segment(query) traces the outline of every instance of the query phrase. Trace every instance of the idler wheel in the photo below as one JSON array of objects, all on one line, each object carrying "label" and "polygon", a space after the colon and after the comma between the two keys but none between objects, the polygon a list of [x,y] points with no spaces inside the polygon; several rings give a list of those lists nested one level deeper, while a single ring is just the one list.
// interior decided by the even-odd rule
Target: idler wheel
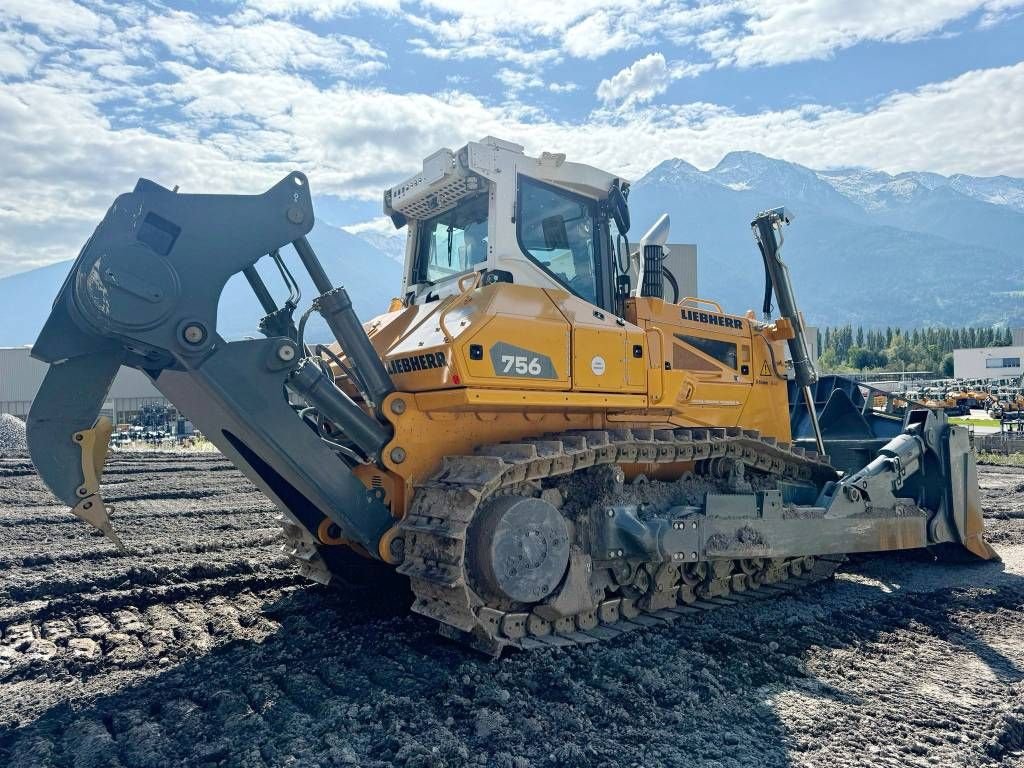
[{"label": "idler wheel", "polygon": [[513,496],[502,496],[490,503],[470,526],[470,566],[479,586],[496,597],[520,603],[538,602],[550,595],[560,584],[568,566],[570,547],[568,526],[556,507],[538,498]]}]

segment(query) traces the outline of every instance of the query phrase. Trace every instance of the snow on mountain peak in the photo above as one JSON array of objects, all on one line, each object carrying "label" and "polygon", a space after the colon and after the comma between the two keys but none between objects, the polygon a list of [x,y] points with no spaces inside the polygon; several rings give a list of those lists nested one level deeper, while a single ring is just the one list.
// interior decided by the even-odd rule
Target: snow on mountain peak
[{"label": "snow on mountain peak", "polygon": [[974,177],[961,174],[956,174],[948,178],[949,186],[962,194],[991,204],[1007,206],[1018,211],[1024,212],[1024,179],[1005,176],[985,177]]},{"label": "snow on mountain peak", "polygon": [[659,164],[644,176],[645,179],[667,183],[676,183],[686,177],[702,177],[702,172],[691,164],[681,159],[674,158],[666,160]]},{"label": "snow on mountain peak", "polygon": [[839,192],[868,211],[884,210],[893,204],[903,204],[920,195],[926,195],[937,190],[946,189],[980,201],[1024,211],[1024,179],[1003,176],[993,177],[976,177],[960,174],[948,177],[933,172],[905,172],[893,175],[881,171],[853,168],[817,172],[818,177],[829,184]]},{"label": "snow on mountain peak", "polygon": [[398,262],[403,264],[405,257],[407,230],[396,230],[392,221],[387,217],[378,217],[371,220],[343,226],[343,230],[365,241]]}]

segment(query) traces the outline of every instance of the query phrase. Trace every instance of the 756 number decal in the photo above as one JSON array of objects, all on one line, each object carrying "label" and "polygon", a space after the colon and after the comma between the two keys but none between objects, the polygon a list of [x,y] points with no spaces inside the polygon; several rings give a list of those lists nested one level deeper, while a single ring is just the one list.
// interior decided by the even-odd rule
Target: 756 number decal
[{"label": "756 number decal", "polygon": [[542,366],[538,357],[532,357],[508,355],[502,355],[501,360],[503,364],[503,373],[524,376],[539,376],[542,371]]},{"label": "756 number decal", "polygon": [[504,342],[498,342],[490,347],[490,357],[495,375],[501,377],[524,377],[542,379],[558,379],[550,356],[535,352]]}]

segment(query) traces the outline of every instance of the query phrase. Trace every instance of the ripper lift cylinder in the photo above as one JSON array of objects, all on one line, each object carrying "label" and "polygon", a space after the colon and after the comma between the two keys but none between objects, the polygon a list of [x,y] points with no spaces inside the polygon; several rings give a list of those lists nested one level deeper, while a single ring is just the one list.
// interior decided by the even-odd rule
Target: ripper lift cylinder
[{"label": "ripper lift cylinder", "polygon": [[319,311],[331,329],[349,360],[354,364],[355,370],[364,386],[364,394],[378,410],[386,397],[394,391],[394,385],[381,359],[369,339],[353,308],[350,298],[344,287],[338,287],[321,295],[317,300]]},{"label": "ripper lift cylinder", "polygon": [[308,241],[303,236],[292,243],[320,294],[316,301],[317,307],[345,354],[353,365],[364,387],[364,394],[375,408],[379,408],[384,399],[394,391],[394,385],[379,356],[369,339],[352,307],[352,303],[344,287],[334,288]]},{"label": "ripper lift cylinder", "polygon": [[384,446],[392,438],[392,431],[364,411],[333,382],[313,360],[304,360],[289,377],[288,385],[324,418],[336,426],[371,460],[376,460]]}]

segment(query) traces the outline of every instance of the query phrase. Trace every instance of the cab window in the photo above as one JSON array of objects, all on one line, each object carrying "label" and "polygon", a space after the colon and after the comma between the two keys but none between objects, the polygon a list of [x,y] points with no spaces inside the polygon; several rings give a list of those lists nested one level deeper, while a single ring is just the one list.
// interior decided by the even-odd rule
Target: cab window
[{"label": "cab window", "polygon": [[467,272],[486,261],[488,249],[488,195],[484,193],[462,201],[454,208],[420,223],[416,264],[414,279],[418,283],[435,283],[448,277]]},{"label": "cab window", "polygon": [[519,179],[519,200],[517,208],[517,234],[520,246],[524,253],[573,293],[594,304],[598,304],[598,272],[596,226],[596,204],[592,200],[522,176]]}]

